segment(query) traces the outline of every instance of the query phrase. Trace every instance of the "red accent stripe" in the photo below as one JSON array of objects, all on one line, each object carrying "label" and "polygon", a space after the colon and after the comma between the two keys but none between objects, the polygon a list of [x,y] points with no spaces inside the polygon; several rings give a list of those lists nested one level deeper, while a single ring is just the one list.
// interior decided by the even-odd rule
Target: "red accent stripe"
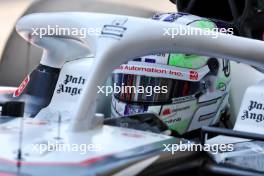
[{"label": "red accent stripe", "polygon": [[[29,162],[21,161],[23,162],[13,160],[9,160],[1,158],[0,159],[0,163],[16,165],[19,163],[22,165],[29,166],[87,166],[91,164],[95,163],[104,159],[110,155],[106,155],[104,156],[98,157],[82,161],[83,162]],[[1,174],[0,176],[2,176]]]}]

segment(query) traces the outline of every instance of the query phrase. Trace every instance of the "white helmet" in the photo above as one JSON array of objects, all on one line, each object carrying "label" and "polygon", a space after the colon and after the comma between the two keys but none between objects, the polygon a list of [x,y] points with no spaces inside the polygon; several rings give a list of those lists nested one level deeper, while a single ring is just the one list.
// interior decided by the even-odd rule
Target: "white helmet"
[{"label": "white helmet", "polygon": [[[188,54],[158,54],[137,58],[122,65],[113,71],[113,80],[114,86],[118,86],[122,88],[119,92],[115,92],[112,97],[112,116],[115,117],[141,113],[155,113],[173,130],[179,134],[183,134],[190,131],[219,122],[220,116],[229,107],[228,101],[230,86],[230,64],[228,60]],[[183,13],[168,13],[166,14],[158,14],[153,17],[154,20],[159,20],[202,28],[218,28],[215,23],[207,19],[196,16]],[[132,90],[131,87],[135,87],[135,91]]]}]

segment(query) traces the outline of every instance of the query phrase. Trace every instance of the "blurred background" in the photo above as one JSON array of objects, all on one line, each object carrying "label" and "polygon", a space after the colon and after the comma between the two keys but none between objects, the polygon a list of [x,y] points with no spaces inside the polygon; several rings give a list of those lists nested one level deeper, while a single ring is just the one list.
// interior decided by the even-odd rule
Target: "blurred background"
[{"label": "blurred background", "polygon": [[[26,10],[34,0],[0,0],[0,28],[1,26],[0,35],[0,56],[2,55],[4,46],[8,39],[16,22],[16,21]],[[173,11],[175,10],[175,6],[167,0],[104,0],[105,2],[122,4],[135,7],[138,8],[143,8],[155,11],[164,11],[169,10]],[[74,9],[74,7],[78,1],[74,1],[72,0],[72,5]],[[48,0],[37,0],[40,1],[50,1]],[[94,2],[97,1],[101,1],[99,0],[93,0]],[[90,1],[92,0],[88,0],[86,1]],[[65,6],[67,6],[66,3]],[[59,0],[54,0],[57,1]],[[65,0],[60,0],[63,1]],[[1,56],[0,59],[2,58]]]},{"label": "blurred background", "polygon": [[12,30],[16,22],[16,21],[23,13],[30,4],[33,1],[31,0],[0,0],[0,43],[0,56],[2,55],[3,49]]}]

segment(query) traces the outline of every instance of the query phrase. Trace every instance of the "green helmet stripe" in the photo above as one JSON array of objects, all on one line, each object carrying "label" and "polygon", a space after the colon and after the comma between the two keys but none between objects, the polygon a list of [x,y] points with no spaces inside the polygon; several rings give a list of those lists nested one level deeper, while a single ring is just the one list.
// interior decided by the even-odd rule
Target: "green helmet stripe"
[{"label": "green helmet stripe", "polygon": [[[208,58],[203,56],[192,55],[180,54],[170,54],[169,60],[168,64],[172,66],[187,68],[193,69],[197,69],[203,67],[206,63]],[[192,23],[194,27],[198,27],[199,28],[212,30],[213,29],[216,27],[214,22],[207,20],[199,20]]]},{"label": "green helmet stripe", "polygon": [[207,58],[208,57],[194,55],[176,54],[170,54],[169,59],[169,65],[174,66],[186,68],[195,69],[200,68],[206,64]]},{"label": "green helmet stripe", "polygon": [[204,29],[211,29],[211,30],[215,28],[216,27],[214,23],[210,21],[206,20],[201,20],[196,23],[197,27]]}]

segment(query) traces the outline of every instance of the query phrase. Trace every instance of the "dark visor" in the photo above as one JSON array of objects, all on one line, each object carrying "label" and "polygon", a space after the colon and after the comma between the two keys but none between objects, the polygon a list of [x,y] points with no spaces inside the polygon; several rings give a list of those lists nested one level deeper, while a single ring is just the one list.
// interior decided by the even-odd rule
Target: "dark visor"
[{"label": "dark visor", "polygon": [[[123,74],[117,73],[119,74],[113,74],[113,82],[117,86],[123,88],[123,90],[119,92],[114,93],[115,98],[123,102],[136,103],[171,103],[173,98],[183,97],[195,94],[199,92],[200,88],[200,82],[193,82],[163,78],[159,78],[142,76],[136,75]],[[142,89],[144,89],[143,91],[142,93]]]}]

